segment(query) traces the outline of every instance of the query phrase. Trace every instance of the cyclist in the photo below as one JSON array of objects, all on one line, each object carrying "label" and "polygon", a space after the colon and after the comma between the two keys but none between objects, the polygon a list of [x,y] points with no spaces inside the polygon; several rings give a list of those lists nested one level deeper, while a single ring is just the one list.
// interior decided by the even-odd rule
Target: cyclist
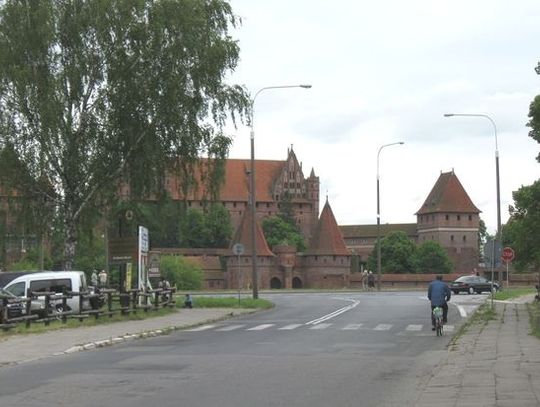
[{"label": "cyclist", "polygon": [[433,313],[433,309],[436,307],[441,307],[443,310],[443,323],[447,323],[447,319],[448,309],[447,301],[449,301],[451,297],[451,292],[447,284],[442,281],[442,275],[437,275],[436,279],[429,284],[428,291],[428,298],[431,302],[431,311],[432,330],[435,330],[435,319]]}]

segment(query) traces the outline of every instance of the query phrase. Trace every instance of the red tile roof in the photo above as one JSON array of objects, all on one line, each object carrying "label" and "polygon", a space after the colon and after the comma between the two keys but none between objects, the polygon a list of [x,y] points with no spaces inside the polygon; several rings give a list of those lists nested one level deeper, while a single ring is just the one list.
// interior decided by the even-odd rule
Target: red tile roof
[{"label": "red tile roof", "polygon": [[[251,227],[252,223],[251,221],[252,217],[250,208],[244,212],[244,213],[239,226],[236,231],[235,235],[231,242],[230,253],[232,253],[232,246],[236,243],[240,243],[244,245],[244,256],[251,255],[253,251]],[[259,222],[256,222],[256,245],[257,249],[256,252],[257,256],[274,256],[268,245]]]},{"label": "red tile roof", "polygon": [[[227,159],[225,162],[225,172],[224,183],[221,188],[219,198],[222,201],[248,201],[249,191],[249,175],[248,173],[251,168],[251,164],[249,159]],[[286,161],[268,160],[255,160],[256,190],[256,201],[273,201],[272,194],[273,185]],[[200,166],[196,166],[193,176],[199,186],[187,195],[187,200],[201,200],[209,197],[205,187],[201,181],[201,173],[206,171],[207,160],[203,159]],[[175,176],[170,174],[167,188],[172,199],[179,200],[183,199],[179,181]]]},{"label": "red tile roof", "polygon": [[331,208],[327,199],[323,209],[306,253],[308,255],[351,255],[345,244],[341,233],[334,216]]},{"label": "red tile roof", "polygon": [[481,212],[473,203],[454,172],[442,173],[421,208],[418,210],[417,215],[440,212],[479,213]]}]

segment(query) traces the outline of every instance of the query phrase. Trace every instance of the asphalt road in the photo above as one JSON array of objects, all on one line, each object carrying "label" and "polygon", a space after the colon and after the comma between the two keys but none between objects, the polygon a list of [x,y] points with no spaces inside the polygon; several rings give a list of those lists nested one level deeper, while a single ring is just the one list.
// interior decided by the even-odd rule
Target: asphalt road
[{"label": "asphalt road", "polygon": [[315,293],[267,295],[277,305],[274,309],[156,338],[135,341],[112,347],[49,359],[0,370],[0,406],[34,407],[39,406],[113,406],[118,407],[177,406],[229,407],[258,406],[413,406],[420,388],[446,353],[446,348],[452,336],[464,319],[486,296],[453,295],[446,334],[441,338],[435,336],[430,327],[429,308],[424,292],[387,293]]}]

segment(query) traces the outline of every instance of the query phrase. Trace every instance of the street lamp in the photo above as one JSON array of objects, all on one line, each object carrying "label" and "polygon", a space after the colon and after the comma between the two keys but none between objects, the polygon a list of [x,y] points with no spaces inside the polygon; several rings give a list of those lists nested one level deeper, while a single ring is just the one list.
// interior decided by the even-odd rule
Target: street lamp
[{"label": "street lamp", "polygon": [[482,117],[490,121],[492,125],[494,130],[495,142],[495,152],[496,174],[496,183],[497,205],[497,228],[496,237],[500,239],[501,225],[501,219],[500,196],[500,191],[499,168],[499,157],[497,135],[497,128],[495,122],[488,115],[482,114],[464,114],[446,113],[443,117],[452,117],[456,116],[471,117]]},{"label": "street lamp", "polygon": [[492,293],[491,300],[491,306],[493,309],[493,281],[494,277],[495,249],[495,241],[501,238],[500,234],[501,232],[501,219],[500,196],[499,162],[499,157],[497,135],[497,128],[495,123],[492,118],[487,115],[483,114],[466,114],[446,113],[443,117],[452,117],[456,116],[471,117],[479,117],[484,118],[490,121],[492,125],[494,130],[495,142],[495,154],[496,176],[496,185],[497,207],[497,227],[496,236],[493,242],[492,252],[491,271],[491,289]]},{"label": "street lamp", "polygon": [[379,148],[377,156],[377,271],[378,279],[377,288],[380,292],[381,286],[381,281],[382,277],[381,268],[381,255],[380,232],[380,197],[379,190],[380,192],[379,181],[380,177],[379,174],[379,160],[380,154],[382,149],[394,145],[402,145],[405,143],[402,141],[396,142],[383,145]]},{"label": "street lamp", "polygon": [[252,277],[253,299],[258,299],[258,279],[257,264],[256,241],[256,203],[255,180],[255,172],[254,129],[254,107],[257,96],[262,92],[266,90],[292,88],[301,88],[308,89],[312,87],[312,85],[304,84],[298,85],[287,85],[263,87],[257,91],[251,101],[251,109],[250,125],[251,129],[250,133],[251,149],[251,160],[250,183],[250,196],[249,203],[251,210],[252,219],[251,220],[251,233],[252,255]]}]

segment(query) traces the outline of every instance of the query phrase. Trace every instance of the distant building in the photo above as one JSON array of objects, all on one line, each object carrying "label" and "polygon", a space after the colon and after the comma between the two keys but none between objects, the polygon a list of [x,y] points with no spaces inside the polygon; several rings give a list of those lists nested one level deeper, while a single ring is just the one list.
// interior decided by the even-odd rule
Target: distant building
[{"label": "distant building", "polygon": [[[480,210],[474,205],[455,173],[451,172],[441,173],[439,177],[424,203],[416,214],[418,222],[405,224],[382,224],[380,228],[382,237],[393,231],[404,231],[409,238],[420,244],[428,240],[436,241],[446,250],[454,265],[454,272],[467,272],[478,266],[479,255],[478,248]],[[365,264],[375,245],[377,237],[377,225],[345,225],[340,227],[346,244],[353,254],[359,256],[360,264]]]}]

